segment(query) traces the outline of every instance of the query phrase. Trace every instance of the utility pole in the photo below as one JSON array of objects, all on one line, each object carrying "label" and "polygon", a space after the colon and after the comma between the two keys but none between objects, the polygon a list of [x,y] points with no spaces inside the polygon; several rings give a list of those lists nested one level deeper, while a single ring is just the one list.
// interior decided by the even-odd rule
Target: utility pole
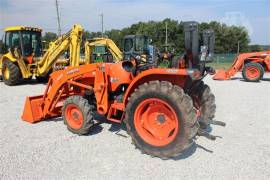
[{"label": "utility pole", "polygon": [[104,37],[104,18],[103,20],[104,16],[103,13],[99,16],[101,16],[101,29],[102,37]]},{"label": "utility pole", "polygon": [[167,53],[168,43],[168,24],[169,23],[165,22],[166,26],[166,31],[165,44],[165,50]]},{"label": "utility pole", "polygon": [[57,15],[58,27],[58,36],[61,36],[61,27],[60,20],[59,9],[58,5],[59,7],[58,0],[55,0],[56,8]]}]

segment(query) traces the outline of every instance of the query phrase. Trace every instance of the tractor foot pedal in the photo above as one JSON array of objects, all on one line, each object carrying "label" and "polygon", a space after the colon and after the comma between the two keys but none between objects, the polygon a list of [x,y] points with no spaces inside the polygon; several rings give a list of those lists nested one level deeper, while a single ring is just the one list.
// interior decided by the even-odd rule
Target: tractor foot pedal
[{"label": "tractor foot pedal", "polygon": [[216,140],[216,138],[217,136],[212,135],[209,133],[201,129],[199,129],[198,132],[198,136],[203,136],[207,138],[208,139],[212,140]]},{"label": "tractor foot pedal", "polygon": [[212,120],[211,119],[210,124],[217,125],[225,127],[226,125],[226,123],[221,121],[218,121]]}]

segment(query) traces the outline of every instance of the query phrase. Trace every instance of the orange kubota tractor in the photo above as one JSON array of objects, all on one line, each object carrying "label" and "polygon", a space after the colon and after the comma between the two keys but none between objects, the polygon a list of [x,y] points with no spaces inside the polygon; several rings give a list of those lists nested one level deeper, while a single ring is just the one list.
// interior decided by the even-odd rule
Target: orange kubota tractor
[{"label": "orange kubota tractor", "polygon": [[264,72],[270,72],[270,51],[263,51],[265,52],[260,52],[244,53],[240,54],[237,56],[229,70],[225,71],[226,70],[219,70],[212,79],[217,80],[228,80],[237,73],[237,72],[242,71],[242,75],[245,80],[251,82],[257,82],[261,80],[263,78]]},{"label": "orange kubota tractor", "polygon": [[114,63],[104,63],[102,62],[84,65],[77,67],[69,67],[64,70],[57,71],[51,74],[47,87],[44,94],[39,96],[27,97],[22,118],[25,121],[33,123],[52,118],[62,116],[67,127],[70,131],[76,134],[83,135],[88,134],[93,126],[95,113],[106,116],[109,121],[126,124],[128,134],[132,137],[133,142],[141,151],[150,155],[162,158],[169,158],[179,155],[193,144],[194,137],[198,134],[212,139],[216,138],[205,131],[209,124],[224,124],[213,120],[215,113],[215,98],[208,86],[203,83],[202,79],[205,72],[205,68],[161,69],[153,68],[139,56],[135,54],[131,54],[131,60]]}]

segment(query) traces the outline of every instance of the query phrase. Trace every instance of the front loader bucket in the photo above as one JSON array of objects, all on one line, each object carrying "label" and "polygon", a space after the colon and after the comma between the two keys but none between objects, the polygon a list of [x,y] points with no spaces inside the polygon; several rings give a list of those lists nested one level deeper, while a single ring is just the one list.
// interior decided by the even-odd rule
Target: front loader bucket
[{"label": "front loader bucket", "polygon": [[213,79],[216,80],[229,80],[230,78],[229,73],[227,71],[220,69],[222,70],[218,70],[216,74],[214,75]]},{"label": "front loader bucket", "polygon": [[23,115],[21,116],[22,120],[26,121],[30,123],[34,123],[42,120],[43,118],[43,110],[42,106],[43,100],[43,95],[39,95],[41,96],[37,96],[27,97],[26,100],[24,108]]}]

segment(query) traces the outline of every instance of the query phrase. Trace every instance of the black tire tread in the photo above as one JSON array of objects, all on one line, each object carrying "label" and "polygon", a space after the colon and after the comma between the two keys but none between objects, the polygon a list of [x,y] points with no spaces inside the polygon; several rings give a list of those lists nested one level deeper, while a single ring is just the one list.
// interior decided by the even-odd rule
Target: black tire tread
[{"label": "black tire tread", "polygon": [[[63,106],[62,111],[62,116],[64,120],[64,124],[66,124],[68,130],[75,134],[82,135],[87,135],[94,124],[94,112],[95,106],[88,103],[88,100],[80,96],[75,95],[68,98],[66,100]],[[79,129],[78,130],[74,129],[68,125],[67,121],[64,114],[65,110],[65,109],[68,104],[74,104],[78,106],[83,114],[84,118],[84,121],[82,127]]]},{"label": "black tire tread", "polygon": [[[21,72],[18,66],[14,63],[9,60],[5,60],[3,63],[2,72],[3,80],[6,85],[11,86],[15,85],[19,83],[21,78]],[[10,72],[9,79],[5,79],[4,74],[5,67],[6,68],[8,68]]]},{"label": "black tire tread", "polygon": [[198,97],[200,101],[201,110],[201,114],[200,127],[203,129],[207,128],[212,120],[214,119],[216,110],[215,97],[213,93],[211,91],[210,87],[207,85],[202,81],[200,81],[199,84],[194,91],[195,92],[191,95],[194,95]]},{"label": "black tire tread", "polygon": [[[132,142],[143,154],[147,154],[155,157],[159,157],[163,159],[167,159],[173,157],[181,155],[184,151],[193,144],[193,140],[197,133],[199,126],[197,119],[195,110],[192,103],[192,99],[184,93],[183,89],[178,86],[172,84],[172,83],[165,81],[150,81],[139,86],[136,91],[134,91],[130,98],[126,108],[126,115],[124,121],[126,124],[128,134],[132,137]],[[181,109],[182,114],[184,134],[182,141],[178,141],[173,148],[164,150],[154,150],[146,147],[139,143],[135,134],[132,130],[130,125],[129,114],[133,106],[134,101],[139,97],[148,92],[158,92],[163,95],[170,96],[174,101],[177,105],[177,108]]]},{"label": "black tire tread", "polygon": [[[259,82],[263,77],[264,73],[264,69],[262,65],[258,63],[249,63],[245,64],[243,69],[242,72],[242,77],[248,82]],[[254,66],[258,68],[259,68],[260,72],[260,76],[259,77],[255,79],[251,79],[248,77],[247,77],[246,73],[246,69],[251,66]]]}]

